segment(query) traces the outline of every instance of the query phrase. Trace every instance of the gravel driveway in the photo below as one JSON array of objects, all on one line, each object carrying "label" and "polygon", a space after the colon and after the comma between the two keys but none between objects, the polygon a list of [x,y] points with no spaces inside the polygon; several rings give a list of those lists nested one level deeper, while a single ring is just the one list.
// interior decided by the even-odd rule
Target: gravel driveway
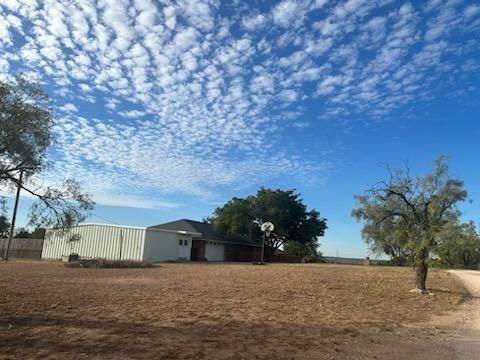
[{"label": "gravel driveway", "polygon": [[456,270],[448,271],[461,279],[474,299],[471,307],[471,311],[467,320],[468,327],[465,333],[456,343],[457,360],[476,360],[480,359],[480,271]]}]

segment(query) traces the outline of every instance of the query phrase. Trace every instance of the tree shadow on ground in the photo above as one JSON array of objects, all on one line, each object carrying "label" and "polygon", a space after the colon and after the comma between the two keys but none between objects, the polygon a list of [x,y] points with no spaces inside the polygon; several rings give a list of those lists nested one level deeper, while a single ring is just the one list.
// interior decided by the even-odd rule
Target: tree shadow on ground
[{"label": "tree shadow on ground", "polygon": [[478,297],[473,294],[466,289],[460,290],[454,290],[442,288],[429,288],[428,290],[434,294],[437,293],[447,294],[459,296],[458,304],[460,305],[470,301],[473,299],[477,299]]},{"label": "tree shadow on ground", "polygon": [[109,320],[89,320],[66,318],[48,318],[39,316],[34,318],[12,318],[0,320],[2,331],[0,338],[0,348],[4,354],[15,355],[26,355],[39,352],[44,356],[61,358],[69,353],[89,357],[178,359],[226,359],[243,358],[253,353],[264,359],[289,359],[299,352],[306,353],[320,350],[324,354],[335,352],[331,346],[339,342],[341,338],[358,335],[358,331],[352,328],[307,327],[291,326],[249,325],[236,321],[218,321],[187,323],[178,323],[162,326],[151,324]]},{"label": "tree shadow on ground", "polygon": [[[357,358],[373,358],[374,354],[391,353],[391,346],[400,344],[398,336],[389,332],[379,332],[347,326],[310,325],[269,323],[254,324],[236,321],[213,319],[195,322],[178,322],[167,324],[162,324],[105,319],[79,319],[67,317],[50,317],[38,316],[26,318],[9,317],[0,320],[0,353],[7,358],[108,359],[114,358],[133,359],[246,359],[338,359]],[[397,359],[405,358],[405,352],[415,349],[416,353],[422,353],[423,345],[407,339],[410,343],[408,348],[403,349],[403,355]]]}]

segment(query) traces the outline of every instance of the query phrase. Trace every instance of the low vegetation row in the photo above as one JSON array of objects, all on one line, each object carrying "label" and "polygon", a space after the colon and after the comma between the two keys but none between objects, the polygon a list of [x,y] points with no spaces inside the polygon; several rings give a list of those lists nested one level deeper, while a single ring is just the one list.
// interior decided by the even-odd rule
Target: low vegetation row
[{"label": "low vegetation row", "polygon": [[150,268],[155,266],[152,263],[140,261],[116,260],[94,259],[81,259],[74,261],[66,262],[64,265],[69,268],[94,268],[98,269],[119,268]]}]

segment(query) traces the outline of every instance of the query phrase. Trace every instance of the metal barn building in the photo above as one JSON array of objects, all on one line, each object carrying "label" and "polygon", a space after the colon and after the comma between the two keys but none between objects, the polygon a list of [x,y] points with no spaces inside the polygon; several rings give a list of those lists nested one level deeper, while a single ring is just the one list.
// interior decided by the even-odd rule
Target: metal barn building
[{"label": "metal barn building", "polygon": [[60,259],[64,256],[74,253],[84,258],[99,258],[111,260],[124,260],[147,261],[155,262],[160,261],[177,260],[186,257],[187,248],[191,247],[192,237],[199,234],[183,231],[173,231],[169,230],[101,224],[82,224],[65,230],[51,229],[46,231],[42,254],[42,259]]},{"label": "metal barn building", "polygon": [[99,258],[111,260],[130,260],[156,262],[163,261],[187,260],[198,261],[257,261],[259,254],[259,244],[242,237],[227,237],[217,234],[211,225],[191,220],[183,219],[178,221],[147,227],[136,227],[102,224],[82,224],[64,230],[50,229],[46,231],[42,254],[42,259],[60,259],[71,254],[77,254],[83,258]]}]

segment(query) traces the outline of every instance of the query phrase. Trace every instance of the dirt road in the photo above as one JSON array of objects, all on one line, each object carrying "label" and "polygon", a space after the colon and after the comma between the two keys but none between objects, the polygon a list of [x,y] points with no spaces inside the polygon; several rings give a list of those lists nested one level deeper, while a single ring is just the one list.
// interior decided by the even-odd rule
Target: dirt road
[{"label": "dirt road", "polygon": [[478,360],[480,357],[480,282],[480,271],[456,270],[452,270],[449,272],[457,276],[462,280],[466,287],[474,298],[469,307],[469,315],[466,321],[466,329],[465,333],[456,343],[455,349],[456,351],[458,360]]}]

